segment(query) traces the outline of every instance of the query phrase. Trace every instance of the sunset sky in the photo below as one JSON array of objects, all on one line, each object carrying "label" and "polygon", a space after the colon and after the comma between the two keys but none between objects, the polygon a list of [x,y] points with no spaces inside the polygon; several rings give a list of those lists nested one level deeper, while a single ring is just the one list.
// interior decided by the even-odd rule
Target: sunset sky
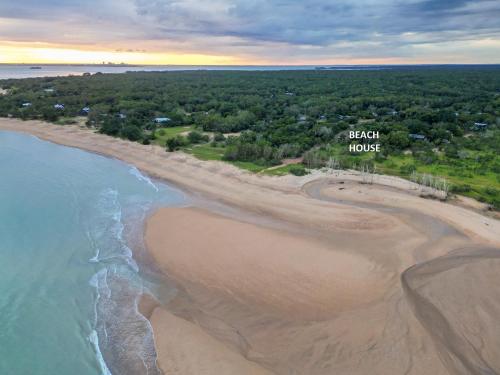
[{"label": "sunset sky", "polygon": [[207,1],[185,0],[0,0],[0,63],[97,63],[106,62],[140,64],[341,64],[454,63],[500,63],[500,0],[329,0],[215,0]]}]

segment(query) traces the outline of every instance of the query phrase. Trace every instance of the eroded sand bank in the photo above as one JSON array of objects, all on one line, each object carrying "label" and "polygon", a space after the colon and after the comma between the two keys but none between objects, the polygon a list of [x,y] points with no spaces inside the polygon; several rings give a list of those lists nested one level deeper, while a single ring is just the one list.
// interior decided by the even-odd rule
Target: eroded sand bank
[{"label": "eroded sand bank", "polygon": [[[178,296],[160,306],[148,304],[148,313],[155,329],[160,366],[170,373],[189,374],[247,373],[302,374],[500,374],[500,364],[496,353],[499,325],[494,319],[500,310],[496,275],[500,274],[500,264],[495,260],[500,246],[500,225],[498,221],[464,208],[422,198],[408,190],[408,183],[397,179],[381,177],[376,185],[361,185],[358,177],[347,174],[275,178],[251,175],[219,162],[203,162],[181,154],[170,154],[158,147],[141,145],[96,134],[88,130],[12,120],[0,120],[0,129],[22,131],[56,142],[116,157],[135,165],[143,171],[214,200],[231,205],[262,219],[249,221],[245,216],[228,218],[198,209],[164,209],[155,214],[148,223],[146,240],[161,269],[178,284]],[[268,227],[268,220],[282,225]],[[217,367],[221,360],[230,367]]]}]

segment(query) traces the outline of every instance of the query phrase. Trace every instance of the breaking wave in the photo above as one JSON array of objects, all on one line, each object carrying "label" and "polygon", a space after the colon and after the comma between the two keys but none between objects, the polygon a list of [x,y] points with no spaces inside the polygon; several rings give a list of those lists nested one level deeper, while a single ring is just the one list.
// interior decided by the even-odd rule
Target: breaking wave
[{"label": "breaking wave", "polygon": [[141,181],[147,182],[146,183],[149,185],[157,192],[159,191],[159,189],[151,180],[151,179],[146,176],[144,176],[136,167],[132,167],[129,169],[129,173],[134,176]]},{"label": "breaking wave", "polygon": [[[88,261],[98,265],[99,269],[92,277],[88,283],[95,288],[94,320],[90,340],[93,344],[104,375],[119,374],[140,374],[157,375],[161,374],[156,365],[156,355],[152,330],[149,321],[140,314],[137,307],[138,301],[145,289],[144,283],[139,274],[139,268],[126,241],[126,226],[123,220],[124,216],[118,193],[115,189],[107,189],[102,192],[95,208],[97,212],[87,231],[87,237],[96,254]],[[134,207],[127,214],[132,214],[135,223],[144,219],[147,211],[151,205],[146,202],[139,204],[135,202]]]}]

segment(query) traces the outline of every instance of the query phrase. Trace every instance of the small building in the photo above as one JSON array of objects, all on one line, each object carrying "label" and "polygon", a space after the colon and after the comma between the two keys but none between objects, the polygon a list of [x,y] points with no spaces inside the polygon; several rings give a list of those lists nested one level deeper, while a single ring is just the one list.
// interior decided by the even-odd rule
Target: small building
[{"label": "small building", "polygon": [[65,109],[65,105],[63,104],[56,104],[55,103],[54,108],[58,110],[63,110]]},{"label": "small building", "polygon": [[421,134],[409,134],[409,137],[415,140],[426,140],[426,136]]},{"label": "small building", "polygon": [[171,119],[167,117],[158,117],[154,119],[154,122],[157,124],[163,124],[167,123],[171,121]]},{"label": "small building", "polygon": [[91,73],[87,72],[86,72],[82,74],[82,76],[87,77],[91,76]]},{"label": "small building", "polygon": [[321,120],[325,120],[328,118],[324,115],[322,115],[318,118]]},{"label": "small building", "polygon": [[488,125],[487,123],[481,123],[478,122],[474,123],[473,129],[476,130],[480,131],[481,130],[487,130],[485,129],[489,126]]},{"label": "small building", "polygon": [[22,103],[22,107],[27,108],[27,107],[31,107],[32,105],[32,103],[28,102],[24,102],[26,103]]},{"label": "small building", "polygon": [[90,107],[86,106],[87,107],[82,108],[80,112],[80,114],[85,116],[89,114],[90,112]]},{"label": "small building", "polygon": [[301,123],[302,123],[306,122],[307,118],[307,116],[305,115],[301,115],[298,117],[298,121]]},{"label": "small building", "polygon": [[123,113],[118,113],[117,116],[118,118],[122,119],[122,120],[127,118],[127,115]]},{"label": "small building", "polygon": [[53,88],[48,88],[43,90],[45,91],[43,92],[52,93],[55,91]]},{"label": "small building", "polygon": [[293,92],[287,91],[286,90],[285,95],[289,96],[293,96],[295,94]]}]

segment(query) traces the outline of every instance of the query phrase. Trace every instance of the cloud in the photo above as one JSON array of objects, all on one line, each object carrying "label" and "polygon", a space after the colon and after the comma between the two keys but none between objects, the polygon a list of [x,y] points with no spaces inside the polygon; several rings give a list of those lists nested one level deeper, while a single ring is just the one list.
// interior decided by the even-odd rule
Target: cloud
[{"label": "cloud", "polygon": [[[17,2],[0,2],[0,40],[25,41],[37,41],[61,44],[99,45],[116,50],[146,50],[152,52],[212,53],[259,58],[263,61],[289,57],[297,60],[339,58],[415,57],[415,53],[425,51],[426,45],[433,46],[456,44],[453,51],[462,43],[466,49],[467,41],[500,40],[500,2],[496,0],[347,0],[328,1],[322,0],[86,0],[25,0]],[[439,48],[429,48],[433,56],[439,56]],[[500,51],[494,55],[500,62]]]}]

